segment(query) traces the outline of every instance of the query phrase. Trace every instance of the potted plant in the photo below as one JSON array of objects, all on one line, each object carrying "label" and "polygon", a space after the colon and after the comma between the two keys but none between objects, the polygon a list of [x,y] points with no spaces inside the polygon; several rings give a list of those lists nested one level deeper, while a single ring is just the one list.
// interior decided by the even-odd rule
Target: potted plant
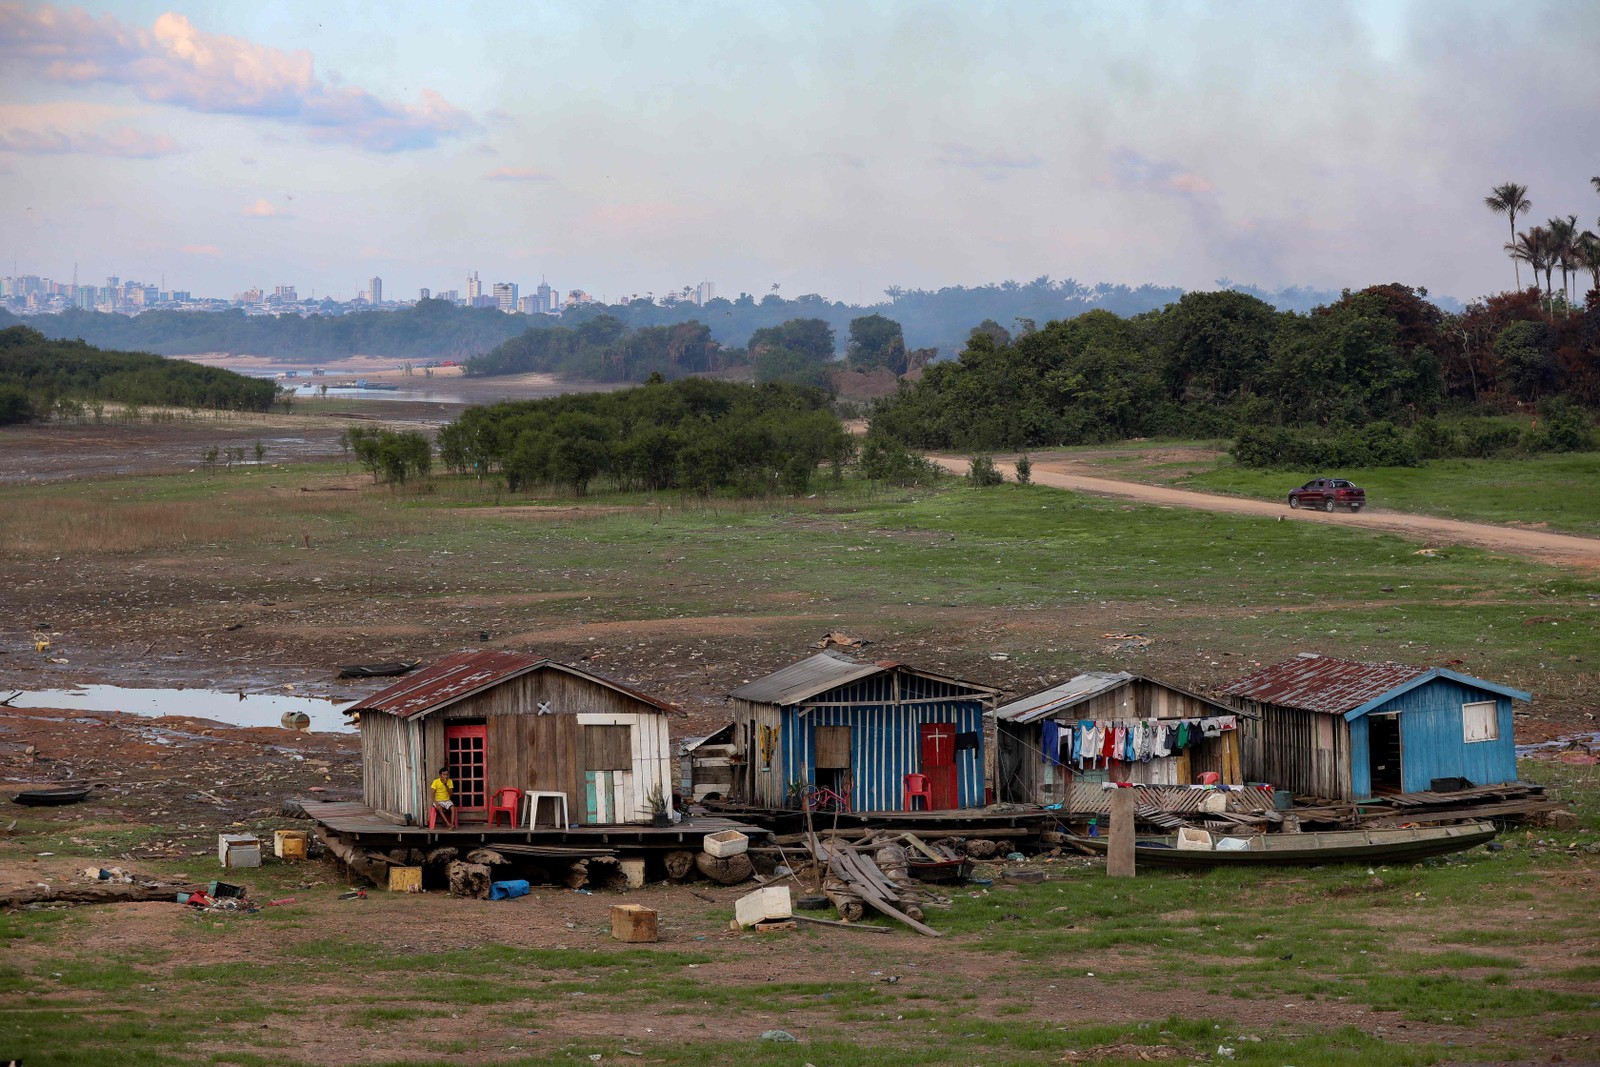
[{"label": "potted plant", "polygon": [[670,825],[670,819],[667,800],[660,785],[656,783],[646,795],[646,801],[650,808],[652,815],[652,824],[656,827],[666,827]]}]

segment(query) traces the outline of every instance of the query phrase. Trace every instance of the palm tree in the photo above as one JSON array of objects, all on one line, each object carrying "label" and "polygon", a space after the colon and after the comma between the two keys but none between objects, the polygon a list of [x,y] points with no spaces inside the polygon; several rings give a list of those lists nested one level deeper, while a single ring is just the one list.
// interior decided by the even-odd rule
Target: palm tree
[{"label": "palm tree", "polygon": [[1595,188],[1597,193],[1600,193],[1600,176],[1595,176],[1590,179],[1591,183]]},{"label": "palm tree", "polygon": [[[1526,198],[1527,186],[1509,182],[1494,188],[1489,196],[1485,198],[1485,205],[1495,213],[1508,214],[1513,245],[1518,238],[1515,224],[1518,213],[1531,209],[1531,202]],[[1519,257],[1512,255],[1516,275],[1517,287],[1520,291],[1520,278]]]},{"label": "palm tree", "polygon": [[1594,283],[1594,290],[1600,291],[1600,237],[1592,231],[1584,231],[1577,239],[1576,243],[1578,263],[1592,272]]},{"label": "palm tree", "polygon": [[1527,231],[1516,235],[1514,240],[1505,244],[1504,249],[1515,262],[1528,262],[1534,274],[1537,286],[1537,278],[1540,271],[1545,269],[1548,262],[1548,233],[1543,227],[1534,227]]},{"label": "palm tree", "polygon": [[1552,218],[1547,221],[1549,263],[1549,267],[1559,267],[1563,275],[1563,296],[1570,314],[1569,276],[1574,265],[1577,216],[1573,215],[1566,219]]}]

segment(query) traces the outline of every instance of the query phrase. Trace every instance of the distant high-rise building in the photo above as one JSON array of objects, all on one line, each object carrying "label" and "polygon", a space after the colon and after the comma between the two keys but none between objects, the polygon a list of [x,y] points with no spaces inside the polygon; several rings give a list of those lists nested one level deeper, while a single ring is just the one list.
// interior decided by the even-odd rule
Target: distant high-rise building
[{"label": "distant high-rise building", "polygon": [[419,299],[423,301],[429,300],[431,297],[431,290],[425,287],[420,289],[420,294]]},{"label": "distant high-rise building", "polygon": [[695,287],[694,296],[694,302],[698,305],[703,306],[714,299],[714,283],[708,281],[704,281]]},{"label": "distant high-rise building", "polygon": [[531,294],[522,296],[518,299],[517,306],[517,312],[527,315],[536,314],[540,312],[538,304],[539,297],[536,295]]},{"label": "distant high-rise building", "polygon": [[461,302],[461,295],[459,290],[445,290],[438,293],[436,298],[453,304],[457,304]]},{"label": "distant high-rise building", "polygon": [[275,287],[273,295],[276,301],[280,303],[294,303],[298,302],[298,297],[296,287],[292,285],[280,285]]},{"label": "distant high-rise building", "polygon": [[511,313],[516,311],[518,295],[518,287],[516,283],[503,282],[493,284],[492,291],[496,306],[503,312]]},{"label": "distant high-rise building", "polygon": [[468,274],[467,283],[466,298],[469,305],[476,306],[476,301],[483,295],[481,283],[477,272],[473,271]]},{"label": "distant high-rise building", "polygon": [[370,284],[370,302],[375,306],[381,305],[383,301],[382,292],[382,279],[378,276],[372,276]]}]

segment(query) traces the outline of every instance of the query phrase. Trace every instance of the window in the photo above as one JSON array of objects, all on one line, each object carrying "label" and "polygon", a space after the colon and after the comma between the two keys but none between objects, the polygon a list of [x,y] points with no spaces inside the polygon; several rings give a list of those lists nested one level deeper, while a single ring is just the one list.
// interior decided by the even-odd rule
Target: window
[{"label": "window", "polygon": [[1462,708],[1464,741],[1468,743],[1499,740],[1498,705],[1496,701],[1464,703]]}]

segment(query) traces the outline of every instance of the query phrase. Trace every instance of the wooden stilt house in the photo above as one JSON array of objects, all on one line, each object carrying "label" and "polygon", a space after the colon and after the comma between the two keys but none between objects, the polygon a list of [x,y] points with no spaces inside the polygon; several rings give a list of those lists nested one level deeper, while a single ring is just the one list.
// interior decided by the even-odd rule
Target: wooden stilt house
[{"label": "wooden stilt house", "polygon": [[[996,795],[1000,801],[1048,806],[1070,800],[1073,785],[1124,782],[1155,785],[1187,785],[1211,771],[1221,784],[1243,784],[1236,726],[1240,715],[1231,705],[1127,672],[1087,672],[1055,686],[1005,704],[992,712],[996,725]],[[1082,748],[1087,739],[1093,752]]]},{"label": "wooden stilt house", "polygon": [[1512,702],[1531,700],[1529,693],[1441,668],[1353,662],[1306,653],[1245,676],[1223,690],[1238,707],[1259,717],[1244,720],[1244,769],[1248,775],[1300,794],[1342,800],[1365,800],[1381,793],[1419,792],[1516,782]]},{"label": "wooden stilt house", "polygon": [[458,655],[433,664],[354,705],[362,741],[365,804],[397,821],[424,821],[430,806],[426,788],[442,765],[451,767],[459,816],[462,822],[484,820],[493,797],[502,787],[564,794],[570,823],[581,825],[651,822],[653,792],[671,801],[674,754],[669,745],[668,704],[622,683],[552,660],[507,652],[489,651]]},{"label": "wooden stilt house", "polygon": [[982,718],[999,691],[993,688],[891,662],[865,662],[827,650],[732,691],[737,752],[736,775],[741,797],[749,803],[769,808],[796,807],[806,787],[826,787],[848,798],[848,807],[856,811],[896,811],[904,809],[905,775],[916,773],[928,776],[932,810],[982,807],[986,800]]}]

